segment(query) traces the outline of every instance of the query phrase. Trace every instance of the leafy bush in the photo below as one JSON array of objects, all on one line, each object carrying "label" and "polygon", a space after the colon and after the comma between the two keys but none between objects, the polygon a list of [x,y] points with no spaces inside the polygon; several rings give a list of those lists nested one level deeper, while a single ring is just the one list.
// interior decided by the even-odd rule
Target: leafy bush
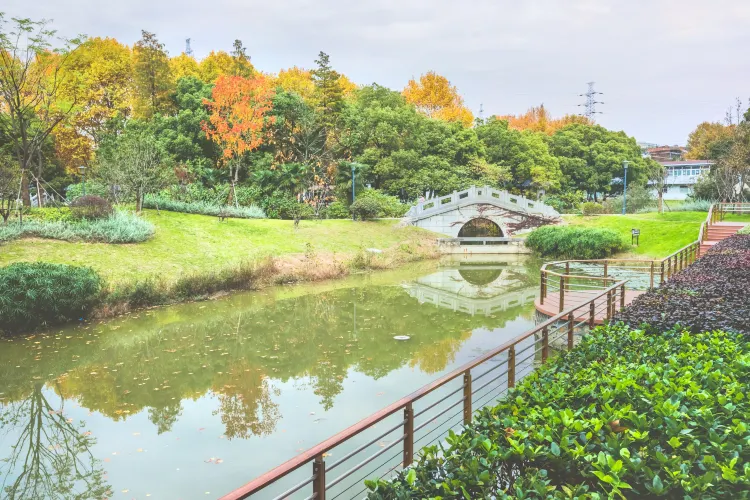
[{"label": "leafy bush", "polygon": [[[173,185],[159,192],[157,196],[160,200],[168,200],[189,203],[200,202],[218,206],[226,205],[232,187],[228,184],[218,185],[210,188],[198,183],[192,183],[185,185]],[[248,187],[240,186],[236,186],[235,191],[237,204],[241,207],[249,207],[257,205],[262,196],[259,188],[255,186]]]},{"label": "leafy bush", "polygon": [[379,208],[376,216],[378,217],[401,218],[410,209],[409,205],[401,203],[397,197],[384,194],[380,191],[375,189],[366,189],[357,195],[357,200],[362,199],[374,200],[377,204]]},{"label": "leafy bush", "polygon": [[[108,199],[112,196],[111,195],[109,188],[104,184],[94,181],[87,180],[85,187],[86,195],[92,195]],[[71,184],[66,188],[65,193],[67,200],[72,201],[83,196],[83,183],[79,183],[75,184]]]},{"label": "leafy bush", "polygon": [[102,287],[102,280],[92,268],[44,263],[16,263],[0,269],[0,329],[10,333],[16,333],[45,325],[52,325],[85,317],[95,305]]},{"label": "leafy bush", "polygon": [[376,218],[380,212],[380,205],[376,199],[372,198],[358,198],[350,205],[349,209],[353,216],[361,221]]},{"label": "leafy bush", "polygon": [[291,215],[299,204],[295,198],[291,196],[278,193],[274,193],[273,195],[263,199],[262,204],[263,209],[269,218],[278,219],[293,219],[293,216]]},{"label": "leafy bush", "polygon": [[717,328],[750,334],[750,302],[746,291],[750,289],[750,235],[736,235],[720,242],[694,263],[676,274],[658,288],[636,297],[628,308],[617,317],[636,328],[647,323],[650,330],[668,329],[677,324],[696,332]]},{"label": "leafy bush", "polygon": [[339,201],[335,201],[330,204],[321,211],[321,216],[325,218],[332,219],[346,219],[351,218],[351,214],[347,206],[343,203]]},{"label": "leafy bush", "polygon": [[33,220],[43,222],[72,222],[76,221],[68,207],[45,207],[43,208],[33,208],[24,214],[24,220]]},{"label": "leafy bush", "polygon": [[[633,185],[635,186],[629,186],[627,190],[626,213],[633,214],[650,207],[656,208],[656,202],[655,197],[651,190],[645,187]],[[617,196],[609,198],[603,202],[605,213],[618,214],[622,212],[623,200],[623,196]]]},{"label": "leafy bush", "polygon": [[181,202],[155,196],[147,196],[144,201],[144,208],[150,208],[176,212],[214,216],[223,215],[226,217],[234,218],[257,219],[266,217],[265,213],[257,206],[241,207],[222,205],[218,205],[207,202],[200,201],[196,202]]},{"label": "leafy bush", "polygon": [[449,433],[446,446],[431,446],[422,450],[415,466],[397,474],[392,481],[367,481],[370,499],[444,498],[602,499],[607,498],[746,498],[750,487],[750,401],[745,395],[750,379],[750,344],[739,335],[720,332],[692,334],[674,330],[655,336],[621,326],[598,329],[573,350],[557,358],[530,375],[499,404],[480,410],[462,434]]},{"label": "leafy bush", "polygon": [[134,214],[122,211],[116,211],[106,219],[92,220],[83,220],[72,222],[45,222],[38,220],[26,220],[21,224],[14,222],[4,225],[0,225],[0,243],[24,236],[54,239],[68,241],[86,241],[112,243],[133,243],[145,241],[154,235],[154,225]]},{"label": "leafy bush", "polygon": [[572,213],[580,210],[580,206],[586,201],[586,194],[582,191],[570,191],[554,195],[549,195],[545,196],[543,202],[553,208],[560,213]]},{"label": "leafy bush", "polygon": [[625,245],[618,233],[610,229],[590,228],[575,226],[545,226],[535,230],[526,238],[525,243],[527,247],[544,257],[578,259],[594,259],[603,258],[625,249]]},{"label": "leafy bush", "polygon": [[113,211],[113,207],[106,199],[93,195],[86,195],[75,199],[70,205],[70,211],[73,218],[77,220],[95,220],[104,219],[112,215]]},{"label": "leafy bush", "polygon": [[599,215],[604,213],[604,208],[601,204],[593,202],[588,202],[581,204],[581,211],[582,215],[586,216]]}]

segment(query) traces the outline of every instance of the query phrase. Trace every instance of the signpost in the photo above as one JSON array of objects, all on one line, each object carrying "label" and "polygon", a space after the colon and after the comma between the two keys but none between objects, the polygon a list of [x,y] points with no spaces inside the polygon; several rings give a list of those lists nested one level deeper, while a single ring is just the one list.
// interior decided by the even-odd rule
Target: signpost
[{"label": "signpost", "polygon": [[635,229],[635,228],[631,230],[631,245],[635,245],[638,246],[639,244],[640,229]]}]

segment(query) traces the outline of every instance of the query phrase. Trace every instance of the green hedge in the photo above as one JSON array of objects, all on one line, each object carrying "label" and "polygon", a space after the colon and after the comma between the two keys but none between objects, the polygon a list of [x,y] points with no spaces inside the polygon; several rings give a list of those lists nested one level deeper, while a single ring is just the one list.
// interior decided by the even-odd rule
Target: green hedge
[{"label": "green hedge", "polygon": [[84,317],[89,313],[96,303],[102,288],[102,280],[92,268],[45,263],[16,263],[0,269],[0,330],[10,333],[17,333],[38,327],[62,323]]},{"label": "green hedge", "polygon": [[66,217],[57,221],[47,221],[46,219],[30,218],[21,224],[17,222],[10,222],[6,225],[0,224],[0,242],[4,242],[25,236],[71,241],[84,241],[114,243],[133,243],[146,241],[154,235],[154,225],[132,213],[123,211],[116,211],[106,219],[72,221]]},{"label": "green hedge", "polygon": [[445,447],[434,446],[423,449],[416,464],[390,481],[367,482],[370,499],[443,498],[705,498],[747,499],[750,491],[750,405],[746,391],[750,382],[750,346],[743,335],[718,332],[695,334],[675,330],[654,336],[620,326],[597,329],[576,348],[532,373],[497,406],[480,410],[462,435],[450,434]]},{"label": "green hedge", "polygon": [[544,226],[533,231],[526,239],[525,243],[527,247],[544,257],[576,259],[594,259],[603,258],[626,248],[619,233],[609,229],[591,228],[572,226]]}]

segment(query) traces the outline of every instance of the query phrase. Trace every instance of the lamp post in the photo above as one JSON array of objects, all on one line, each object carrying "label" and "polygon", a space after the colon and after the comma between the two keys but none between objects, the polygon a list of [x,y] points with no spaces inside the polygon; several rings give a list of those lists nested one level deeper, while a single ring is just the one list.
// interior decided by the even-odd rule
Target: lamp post
[{"label": "lamp post", "polygon": [[352,204],[355,200],[355,178],[356,174],[355,169],[355,163],[351,163],[351,169],[352,189]]},{"label": "lamp post", "polygon": [[627,173],[628,169],[629,161],[625,160],[623,162],[624,167],[623,196],[623,200],[622,215],[626,215],[626,202],[627,180]]},{"label": "lamp post", "polygon": [[86,196],[85,176],[85,173],[86,167],[82,165],[78,167],[80,172],[82,176],[82,188],[83,196]]}]

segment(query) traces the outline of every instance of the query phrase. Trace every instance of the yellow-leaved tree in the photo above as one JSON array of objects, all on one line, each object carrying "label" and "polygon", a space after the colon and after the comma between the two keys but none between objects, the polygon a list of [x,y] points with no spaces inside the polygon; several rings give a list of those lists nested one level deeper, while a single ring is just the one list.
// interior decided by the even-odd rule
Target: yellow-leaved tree
[{"label": "yellow-leaved tree", "polygon": [[312,77],[311,71],[295,66],[294,67],[280,71],[275,80],[275,84],[288,92],[293,92],[299,95],[306,101],[310,101],[314,98],[315,86]]},{"label": "yellow-leaved tree", "polygon": [[174,78],[175,82],[181,78],[191,76],[201,79],[201,75],[198,62],[194,57],[188,55],[183,52],[179,55],[170,59],[169,65],[173,79]]},{"label": "yellow-leaved tree", "polygon": [[588,118],[578,115],[566,115],[561,118],[556,119],[552,117],[543,104],[537,107],[532,107],[528,109],[526,113],[519,115],[507,115],[497,116],[496,119],[507,121],[509,128],[519,130],[528,130],[536,132],[540,132],[551,135],[564,126],[575,123],[586,124],[592,124]]},{"label": "yellow-leaved tree", "polygon": [[421,112],[432,118],[440,119],[448,121],[457,121],[469,127],[473,121],[473,116],[470,110],[464,106],[463,98],[459,95],[456,87],[452,85],[448,79],[431,71],[419,77],[418,81],[413,79],[409,81],[403,92],[404,97]]},{"label": "yellow-leaved tree", "polygon": [[722,143],[727,144],[731,142],[734,135],[735,125],[726,125],[716,122],[703,122],[698,125],[694,131],[690,133],[687,143],[688,152],[685,156],[690,159],[716,159],[725,148],[722,148]]}]

